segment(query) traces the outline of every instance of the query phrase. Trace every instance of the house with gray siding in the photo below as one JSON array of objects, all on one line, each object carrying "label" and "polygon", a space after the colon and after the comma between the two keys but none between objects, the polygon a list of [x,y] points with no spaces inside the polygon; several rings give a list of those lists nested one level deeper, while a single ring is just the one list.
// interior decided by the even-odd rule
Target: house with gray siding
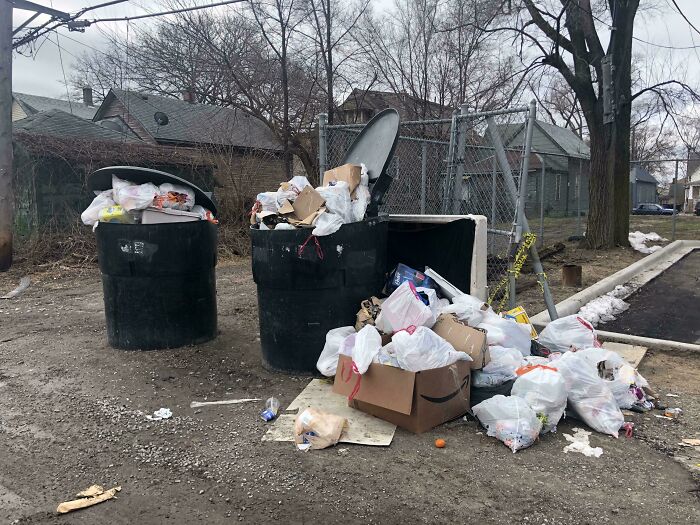
[{"label": "house with gray siding", "polygon": [[641,203],[658,203],[658,182],[650,173],[640,166],[634,166],[630,171],[630,208],[635,208]]}]

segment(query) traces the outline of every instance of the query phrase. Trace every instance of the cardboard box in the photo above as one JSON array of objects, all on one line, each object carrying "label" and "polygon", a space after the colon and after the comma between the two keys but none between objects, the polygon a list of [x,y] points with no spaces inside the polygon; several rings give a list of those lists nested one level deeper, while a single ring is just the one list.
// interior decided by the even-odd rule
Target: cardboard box
[{"label": "cardboard box", "polygon": [[303,222],[320,209],[325,203],[324,198],[314,189],[310,186],[306,186],[295,200],[292,205],[296,219]]},{"label": "cardboard box", "polygon": [[354,397],[348,404],[352,407],[390,422],[414,433],[423,433],[441,424],[466,414],[470,407],[469,402],[471,382],[471,372],[470,363],[466,361],[459,361],[451,366],[418,372],[411,372],[390,366],[372,363],[365,374],[361,376],[352,372],[352,362],[349,356],[340,355],[333,391],[349,397],[356,389]]},{"label": "cardboard box", "polygon": [[490,355],[488,349],[486,334],[483,330],[471,327],[461,321],[453,314],[441,314],[433,327],[433,331],[454,346],[455,350],[464,352],[470,355],[473,360],[470,364],[472,369],[480,369],[490,362]]},{"label": "cardboard box", "polygon": [[518,306],[515,308],[510,310],[503,313],[502,315],[506,318],[514,319],[517,323],[529,325],[531,333],[531,339],[535,339],[538,337],[538,333],[532,324],[525,310],[522,306]]},{"label": "cardboard box", "polygon": [[323,186],[328,186],[331,182],[343,181],[348,184],[350,193],[353,194],[354,191],[361,182],[361,166],[354,164],[345,164],[343,165],[324,172],[323,181]]}]

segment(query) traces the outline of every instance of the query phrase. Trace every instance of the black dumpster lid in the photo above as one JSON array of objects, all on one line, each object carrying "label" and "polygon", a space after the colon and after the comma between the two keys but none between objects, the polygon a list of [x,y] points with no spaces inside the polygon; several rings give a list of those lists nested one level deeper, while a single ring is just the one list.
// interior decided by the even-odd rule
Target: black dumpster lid
[{"label": "black dumpster lid", "polygon": [[182,185],[190,187],[194,191],[195,197],[195,204],[198,204],[209,210],[216,216],[217,212],[216,205],[213,200],[210,193],[206,192],[192,183],[186,180],[166,172],[142,167],[128,166],[112,166],[99,169],[89,175],[87,181],[88,189],[92,191],[103,191],[112,188],[112,174],[120,178],[138,184],[142,184],[150,182],[156,185],[167,183]]},{"label": "black dumpster lid", "polygon": [[400,119],[398,112],[393,109],[386,109],[377,114],[365,125],[348,150],[342,164],[349,163],[357,164],[364,163],[367,168],[370,181],[376,181],[387,168],[393,156],[398,138]]}]

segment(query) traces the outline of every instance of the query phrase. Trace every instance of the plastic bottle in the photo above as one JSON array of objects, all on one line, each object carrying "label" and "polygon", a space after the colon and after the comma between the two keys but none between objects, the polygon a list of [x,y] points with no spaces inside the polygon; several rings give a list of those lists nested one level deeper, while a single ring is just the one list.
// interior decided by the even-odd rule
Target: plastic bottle
[{"label": "plastic bottle", "polygon": [[260,414],[262,419],[267,422],[274,420],[277,417],[280,405],[279,400],[274,397],[271,397],[266,400],[266,406],[264,410]]}]

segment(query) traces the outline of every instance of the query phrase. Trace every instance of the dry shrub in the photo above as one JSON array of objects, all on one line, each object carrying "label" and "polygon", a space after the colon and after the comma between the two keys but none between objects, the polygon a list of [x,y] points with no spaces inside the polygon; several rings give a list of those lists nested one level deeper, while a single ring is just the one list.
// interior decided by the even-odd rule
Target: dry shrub
[{"label": "dry shrub", "polygon": [[81,223],[65,224],[58,224],[49,222],[26,238],[17,240],[17,257],[23,259],[30,265],[62,264],[70,266],[94,265],[97,260],[97,251],[95,237],[91,229]]}]

